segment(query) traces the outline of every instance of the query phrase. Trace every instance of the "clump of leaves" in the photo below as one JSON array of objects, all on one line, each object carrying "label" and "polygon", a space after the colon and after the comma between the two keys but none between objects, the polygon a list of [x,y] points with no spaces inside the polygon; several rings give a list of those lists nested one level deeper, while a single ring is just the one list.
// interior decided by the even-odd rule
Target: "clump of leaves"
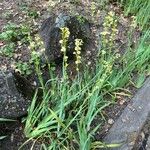
[{"label": "clump of leaves", "polygon": [[28,26],[24,25],[17,25],[13,23],[10,23],[4,27],[3,30],[3,31],[0,35],[0,40],[11,42],[17,42],[15,41],[20,40],[24,39],[25,35],[27,38],[29,31],[30,33],[30,28]]},{"label": "clump of leaves", "polygon": [[21,74],[24,75],[30,75],[32,72],[30,65],[26,62],[25,62],[20,61],[16,63],[15,66],[15,71],[17,71]]},{"label": "clump of leaves", "polygon": [[[41,88],[43,91],[42,100],[38,103],[36,102],[38,97],[36,92],[32,102],[31,106],[28,110],[28,114],[24,131],[27,138],[34,139],[41,137],[51,142],[51,144],[44,143],[41,145],[48,149],[56,149],[60,150],[65,148],[66,149],[71,149],[90,150],[94,140],[93,136],[99,127],[99,125],[91,129],[91,125],[96,115],[103,109],[111,103],[110,101],[107,101],[102,97],[106,94],[100,95],[109,82],[108,81],[109,77],[112,75],[113,59],[109,59],[109,61],[104,64],[102,64],[97,73],[93,77],[92,74],[89,78],[89,73],[87,69],[83,78],[78,77],[70,83],[69,79],[66,73],[67,65],[66,50],[66,46],[68,38],[70,33],[67,27],[61,28],[62,34],[61,46],[61,50],[64,55],[63,59],[64,59],[62,68],[63,74],[61,79],[55,76],[49,80],[48,80],[46,84],[44,83],[41,75],[40,64],[35,62],[35,66],[38,77],[41,84]],[[79,47],[83,44],[81,39],[76,39],[76,44],[75,55],[79,56],[81,48]],[[104,147],[103,143],[97,143],[94,146]],[[51,87],[50,90],[47,86],[48,82]],[[80,62],[80,57],[76,60],[79,61],[77,64]]]},{"label": "clump of leaves", "polygon": [[34,18],[34,19],[38,18],[39,14],[36,10],[29,10],[27,14],[28,16]]},{"label": "clump of leaves", "polygon": [[4,45],[1,49],[0,54],[1,54],[8,57],[12,57],[14,53],[15,48],[15,44],[13,43],[9,43],[11,44]]},{"label": "clump of leaves", "polygon": [[76,16],[78,21],[82,24],[85,23],[85,19],[82,15],[78,15]]},{"label": "clump of leaves", "polygon": [[4,27],[3,30],[3,31],[0,35],[0,40],[9,41],[10,41],[17,37],[17,31],[16,33],[17,25],[13,23],[10,23]]}]

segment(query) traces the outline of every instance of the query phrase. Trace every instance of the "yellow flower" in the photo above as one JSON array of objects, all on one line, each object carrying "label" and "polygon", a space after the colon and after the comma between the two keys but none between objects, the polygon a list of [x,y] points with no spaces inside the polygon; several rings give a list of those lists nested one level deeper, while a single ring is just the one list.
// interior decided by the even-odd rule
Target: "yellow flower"
[{"label": "yellow flower", "polygon": [[111,16],[114,16],[114,12],[112,11],[111,10],[108,14]]},{"label": "yellow flower", "polygon": [[59,43],[62,44],[63,42],[63,40],[60,40]]},{"label": "yellow flower", "polygon": [[68,59],[68,56],[64,56],[65,61],[69,60]]},{"label": "yellow flower", "polygon": [[75,60],[76,67],[76,71],[79,71],[79,67],[78,66],[81,62],[81,55],[80,57],[81,51],[81,47],[83,43],[82,39],[75,39],[75,51],[73,53],[76,57],[76,62]]},{"label": "yellow flower", "polygon": [[66,48],[62,46],[61,48],[61,52],[66,52]]},{"label": "yellow flower", "polygon": [[109,34],[109,32],[108,31],[104,31],[99,34],[103,35],[104,35],[104,36]]},{"label": "yellow flower", "polygon": [[82,53],[79,51],[77,51],[77,54],[80,55]]}]

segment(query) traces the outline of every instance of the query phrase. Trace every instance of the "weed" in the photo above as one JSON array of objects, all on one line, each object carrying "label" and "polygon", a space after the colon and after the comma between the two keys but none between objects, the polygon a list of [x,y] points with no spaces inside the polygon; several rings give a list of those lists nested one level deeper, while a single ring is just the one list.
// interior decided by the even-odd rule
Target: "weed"
[{"label": "weed", "polygon": [[95,2],[91,2],[91,16],[93,17],[95,15],[97,7]]},{"label": "weed", "polygon": [[[29,139],[37,138],[42,137],[40,138],[45,138],[49,140],[51,144],[45,145],[46,144],[41,145],[48,148],[46,149],[61,149],[65,148],[72,149],[78,148],[82,150],[90,150],[91,148],[94,133],[96,132],[99,127],[99,125],[94,128],[91,128],[91,124],[96,115],[103,109],[109,105],[110,105],[111,101],[107,101],[103,98],[105,94],[99,95],[106,87],[109,82],[107,81],[112,74],[113,59],[110,59],[109,62],[105,62],[99,69],[97,73],[93,76],[91,76],[86,72],[83,78],[74,79],[71,83],[66,76],[66,74],[63,76],[65,80],[61,80],[59,81],[57,77],[53,78],[48,81],[51,85],[51,90],[44,84],[41,75],[40,77],[41,72],[39,67],[39,64],[35,64],[37,69],[37,74],[39,74],[39,78],[43,91],[43,99],[37,106],[37,92],[36,92],[31,105],[28,112],[28,116],[26,120],[25,130],[25,134]],[[62,29],[62,39],[60,42],[62,47],[61,49],[64,55],[64,61],[63,70],[67,71],[66,70],[66,59],[65,55],[66,49],[66,43],[69,36],[69,32],[67,28]],[[81,47],[82,41],[81,40],[76,40],[76,54],[80,49],[80,45]],[[104,148],[103,144],[100,145]]]},{"label": "weed", "polygon": [[[149,45],[145,44],[147,40],[149,33],[147,32],[145,36],[141,37],[141,42],[137,50],[133,54],[132,52],[133,57],[129,57],[132,51],[129,51],[122,56],[113,54],[109,56],[109,51],[105,50],[105,53],[101,53],[100,58],[102,60],[97,62],[97,68],[93,74],[89,73],[87,68],[82,77],[76,78],[71,82],[68,78],[63,78],[66,80],[61,80],[54,76],[44,84],[41,74],[42,73],[39,66],[40,64],[35,63],[35,67],[43,90],[43,96],[41,102],[36,102],[38,101],[37,90],[33,98],[32,103],[28,111],[28,115],[26,119],[25,127],[24,131],[26,136],[29,140],[33,139],[37,139],[41,138],[46,141],[50,141],[47,144],[43,142],[40,146],[46,149],[72,149],[89,150],[93,148],[97,148],[114,147],[120,146],[120,144],[106,144],[99,141],[94,141],[94,137],[95,133],[100,127],[100,125],[93,127],[91,125],[96,116],[106,107],[113,103],[116,98],[116,95],[119,94],[118,90],[127,95],[127,90],[124,89],[129,82],[132,78],[132,73],[137,70],[139,72],[143,72],[142,65],[146,69],[150,60],[149,49]],[[69,36],[69,32],[67,28],[63,28],[62,31],[61,49],[64,55],[64,64],[62,69],[66,71],[66,59],[65,55],[66,49],[66,44]],[[123,64],[123,67],[116,67],[115,63],[118,59],[118,57],[122,57],[118,60]],[[77,40],[75,40],[79,42],[76,47],[82,44]],[[50,84],[50,88],[48,87],[48,83]],[[67,75],[65,73],[63,77]]]},{"label": "weed", "polygon": [[1,54],[3,55],[11,58],[13,56],[15,48],[15,44],[13,43],[9,43],[11,44],[8,44],[2,47],[0,53]]},{"label": "weed", "polygon": [[67,42],[70,35],[70,32],[68,28],[66,27],[62,28],[61,27],[62,35],[62,40],[60,40],[61,47],[61,51],[63,54],[63,78],[66,79],[67,78],[67,74],[66,69],[68,65],[67,60],[68,60],[68,56],[66,55],[67,47]]},{"label": "weed", "polygon": [[85,18],[81,15],[78,15],[76,16],[78,21],[82,24],[85,22]]},{"label": "weed", "polygon": [[28,16],[34,18],[34,19],[38,18],[39,14],[36,10],[29,10],[27,14]]},{"label": "weed", "polygon": [[5,26],[3,30],[5,31],[1,33],[0,36],[0,40],[9,41],[13,40],[15,38],[18,36],[16,31],[17,25],[12,23],[9,23],[9,24]]},{"label": "weed", "polygon": [[26,39],[25,41],[25,39],[30,31],[30,28],[29,27],[25,25],[21,25],[19,26],[13,23],[10,23],[4,27],[3,30],[3,31],[0,35],[0,40],[6,41],[9,42],[15,42],[21,40],[22,42],[26,42],[28,40]]},{"label": "weed", "polygon": [[[51,64],[48,64],[50,75],[50,79],[44,84],[39,57],[42,55],[36,50],[41,50],[43,53],[43,44],[38,36],[32,37],[28,34],[27,38],[29,43],[29,48],[31,51],[31,58],[28,65],[28,63],[19,62],[17,66],[18,71],[22,74],[29,74],[31,70],[29,64],[34,64],[41,86],[39,88],[43,90],[42,95],[39,101],[38,94],[38,88],[35,93],[31,105],[28,110],[28,114],[25,123],[24,133],[29,140],[27,142],[33,139],[35,143],[37,140],[42,141],[41,148],[50,150],[55,149],[59,150],[64,149],[75,150],[73,149],[88,150],[100,148],[108,148],[120,146],[120,144],[106,144],[99,141],[95,141],[94,137],[101,124],[95,125],[93,128],[92,124],[96,117],[102,117],[98,114],[102,114],[102,110],[111,104],[113,104],[116,99],[116,95],[120,94],[120,90],[125,95],[129,95],[127,90],[125,89],[129,83],[129,81],[133,81],[133,73],[139,75],[135,84],[138,88],[141,86],[145,78],[150,73],[149,61],[150,63],[150,47],[148,43],[149,35],[149,30],[141,37],[139,45],[136,49],[130,50],[128,46],[125,54],[121,55],[115,51],[115,37],[117,33],[117,21],[114,13],[111,10],[105,18],[104,25],[103,23],[104,30],[101,34],[102,38],[102,48],[100,51],[95,70],[91,73],[89,68],[87,68],[82,72],[83,76],[77,76],[74,80],[70,81],[67,74],[68,58],[66,55],[67,47],[67,43],[70,33],[67,27],[61,28],[62,34],[62,38],[60,41],[61,47],[61,51],[63,54],[63,68],[62,66],[63,75],[62,79],[58,78],[53,72]],[[76,38],[75,45],[76,69],[79,73],[79,64],[85,66],[81,62],[80,50],[81,51],[82,40]],[[135,16],[132,26],[134,28],[136,27]],[[117,63],[121,64],[118,68]]]},{"label": "weed", "polygon": [[37,33],[33,38],[31,35],[28,35],[29,46],[28,47],[32,53],[32,51],[36,51],[38,54],[39,55],[44,55],[44,53],[43,53],[45,49],[44,48],[44,44],[42,40],[41,39]]},{"label": "weed", "polygon": [[76,71],[79,72],[79,65],[81,62],[81,55],[80,57],[81,53],[81,47],[83,44],[83,43],[82,39],[75,39],[75,52],[74,53],[76,57],[76,62],[75,60],[76,67]]},{"label": "weed", "polygon": [[15,66],[15,71],[18,71],[20,74],[25,75],[29,75],[33,72],[32,71],[29,64],[26,62],[24,62],[20,61],[16,63]]},{"label": "weed", "polygon": [[102,41],[102,43],[103,49],[107,50],[108,48],[111,53],[112,50],[114,45],[115,37],[118,31],[117,28],[117,21],[115,17],[115,13],[111,11],[110,11],[106,17],[105,18],[103,25],[104,29],[102,33],[101,31]]}]

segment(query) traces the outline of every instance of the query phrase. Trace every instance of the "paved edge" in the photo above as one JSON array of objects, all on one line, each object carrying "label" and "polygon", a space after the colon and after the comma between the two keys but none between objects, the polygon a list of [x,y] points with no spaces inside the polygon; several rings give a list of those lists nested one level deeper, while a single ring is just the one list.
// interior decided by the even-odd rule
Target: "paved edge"
[{"label": "paved edge", "polygon": [[147,142],[147,147],[146,145],[147,150],[149,150],[150,148],[150,135]]},{"label": "paved edge", "polygon": [[118,148],[112,148],[112,150],[132,150],[133,147],[136,142],[136,140],[150,113],[150,77],[148,77],[144,84],[142,88],[138,90],[138,91],[127,106],[124,110],[121,115],[109,131],[107,135],[104,139],[104,142],[107,143],[124,143]]}]

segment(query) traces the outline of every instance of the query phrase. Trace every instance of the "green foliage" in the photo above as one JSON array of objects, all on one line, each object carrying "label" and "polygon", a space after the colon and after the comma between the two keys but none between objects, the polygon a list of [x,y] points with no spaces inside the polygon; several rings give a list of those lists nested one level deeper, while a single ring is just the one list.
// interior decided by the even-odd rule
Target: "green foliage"
[{"label": "green foliage", "polygon": [[34,18],[34,19],[38,18],[39,15],[37,11],[33,10],[29,10],[27,14],[28,16]]},{"label": "green foliage", "polygon": [[17,25],[13,23],[9,23],[8,25],[4,26],[3,31],[0,35],[0,40],[11,42],[15,42],[20,40],[25,41],[24,39],[28,36],[28,33],[30,33],[30,28],[28,26],[24,25]]},{"label": "green foliage", "polygon": [[31,53],[31,57],[29,61],[31,65],[32,64],[34,64],[37,60],[39,65],[40,61],[39,57],[40,57],[36,51],[32,51]]},{"label": "green foliage", "polygon": [[145,1],[141,0],[118,0],[122,2],[121,3],[125,10],[126,15],[131,14],[135,15],[136,17],[137,23],[139,23],[139,24],[143,30],[144,27],[145,28],[147,28],[149,26],[150,16],[150,1],[148,0],[143,0]]},{"label": "green foliage", "polygon": [[[29,140],[34,139],[43,139],[47,140],[51,143],[49,144],[44,143],[40,145],[42,148],[51,150],[52,149],[67,149],[72,150],[76,149],[85,150],[89,150],[99,148],[117,147],[122,144],[106,144],[99,141],[94,141],[94,135],[96,131],[100,128],[100,124],[92,128],[92,123],[96,116],[100,114],[103,109],[113,103],[116,98],[116,94],[121,90],[125,95],[129,95],[126,89],[124,89],[132,78],[133,71],[139,74],[144,73],[144,77],[149,69],[150,55],[150,48],[147,42],[146,42],[149,37],[149,31],[147,31],[141,39],[138,47],[135,51],[128,48],[127,47],[128,51],[122,56],[118,57],[113,50],[103,52],[103,51],[99,53],[99,58],[95,72],[92,74],[88,72],[88,68],[84,68],[86,69],[83,76],[78,76],[72,81],[65,77],[65,73],[61,79],[52,74],[51,79],[44,83],[41,75],[40,64],[35,62],[35,66],[41,85],[41,89],[43,89],[43,96],[40,102],[38,101],[37,90],[32,101],[32,103],[28,111],[28,115],[26,119],[25,128],[24,132],[26,136]],[[142,75],[139,80],[138,87],[142,84],[144,80]],[[116,62],[122,64],[122,67],[116,67]],[[53,73],[50,67],[49,68],[50,74]],[[145,69],[147,70],[145,73]]]},{"label": "green foliage", "polygon": [[15,121],[17,120],[3,118],[0,118],[0,122],[4,122],[11,121]]},{"label": "green foliage", "polygon": [[1,54],[11,58],[13,56],[15,48],[15,44],[13,43],[9,43],[11,44],[8,44],[2,47],[0,53]]},{"label": "green foliage", "polygon": [[0,40],[9,41],[13,40],[12,39],[17,37],[17,32],[16,31],[17,25],[12,23],[10,23],[4,27],[4,33],[3,31],[0,35]]},{"label": "green foliage", "polygon": [[76,16],[78,21],[82,24],[85,22],[85,18],[81,15],[78,15]]},{"label": "green foliage", "polygon": [[[51,150],[55,149],[59,150],[66,149],[72,150],[76,149],[83,150],[88,150],[100,148],[110,148],[119,146],[122,144],[106,144],[99,141],[95,141],[94,136],[97,131],[101,126],[101,122],[94,126],[92,123],[97,117],[101,117],[102,111],[104,109],[115,102],[117,94],[121,91],[125,95],[130,95],[126,89],[130,82],[134,83],[137,88],[141,87],[147,75],[150,75],[150,47],[148,42],[150,33],[150,31],[144,32],[136,49],[131,49],[129,43],[126,53],[121,56],[120,53],[115,50],[115,37],[117,33],[117,20],[114,12],[110,11],[105,17],[103,25],[104,30],[101,33],[101,37],[102,47],[99,52],[95,70],[91,70],[85,67],[81,77],[80,72],[80,67],[77,65],[81,63],[80,48],[82,42],[76,39],[76,49],[74,54],[78,60],[76,58],[76,67],[78,74],[72,81],[69,78],[67,73],[68,65],[66,53],[67,41],[70,33],[67,28],[62,28],[62,39],[60,42],[61,46],[61,50],[63,53],[63,64],[62,71],[63,73],[62,78],[58,78],[54,73],[53,66],[48,63],[50,78],[46,83],[43,80],[40,61],[40,57],[44,49],[42,42],[38,35],[31,36],[28,26],[22,25],[9,24],[3,28],[4,32],[0,35],[0,39],[6,41],[10,42],[16,39],[23,43],[28,43],[28,47],[31,51],[31,58],[28,63],[20,61],[16,63],[16,69],[23,75],[28,75],[32,73],[31,65],[34,65],[35,70],[39,79],[41,85],[39,88],[42,89],[42,97],[38,98],[38,89],[35,93],[31,105],[28,110],[28,114],[26,119],[24,132],[29,141],[33,139],[42,141],[41,148],[47,150]],[[143,29],[147,25],[149,18],[148,14],[145,14],[146,10],[148,12],[149,4],[147,0],[143,4],[141,0],[135,0],[137,1],[129,0],[127,1],[121,0],[127,14],[132,13],[137,16],[135,17]],[[3,47],[2,54],[12,58],[15,46],[13,42]],[[96,2],[99,2],[100,6],[104,7],[108,0],[104,0],[100,1],[98,0],[92,3],[91,10],[93,17],[97,8]],[[38,17],[38,13],[29,9],[25,6],[21,8],[28,16],[34,18]],[[77,16],[77,17],[82,24],[85,21],[81,15]],[[135,74],[136,82],[133,78],[133,72]],[[73,3],[78,3],[81,1],[73,1]],[[5,138],[3,135],[0,139]],[[131,25],[134,27],[134,23]],[[40,49],[42,51],[36,51]]]},{"label": "green foliage", "polygon": [[[106,85],[108,76],[110,75],[109,70],[110,72],[110,66],[105,64],[97,73],[94,77],[88,75],[90,74],[86,72],[83,78],[78,77],[71,82],[69,80],[66,76],[67,76],[66,67],[66,60],[64,60],[63,71],[63,75],[62,79],[58,79],[58,77],[54,77],[46,82],[46,84],[44,83],[41,75],[42,73],[40,69],[40,64],[35,62],[35,68],[41,84],[41,88],[43,89],[43,94],[42,101],[37,104],[37,92],[36,92],[31,105],[29,109],[25,127],[25,135],[30,139],[35,138],[39,138],[39,137],[48,139],[53,144],[45,146],[49,149],[59,149],[66,148],[70,149],[70,148],[74,149],[76,146],[80,149],[91,150],[91,144],[93,139],[93,135],[97,130],[99,126],[95,127],[96,128],[91,128],[91,124],[96,115],[103,109],[111,103],[110,101],[106,101],[103,97],[105,95],[99,95],[103,89]],[[65,54],[66,47],[66,43],[68,39],[69,32],[67,28],[62,29],[62,39],[60,42],[62,45],[61,51],[62,50],[64,54],[64,59],[66,59]],[[110,60],[109,65],[112,60]],[[78,131],[75,129],[78,128]],[[51,87],[49,90],[49,86]],[[103,72],[104,74],[100,73]]]},{"label": "green foliage", "polygon": [[141,39],[141,42],[137,51],[136,54],[137,63],[136,64],[136,71],[138,72],[138,76],[136,84],[137,89],[138,88],[142,86],[142,84],[144,81],[147,75],[150,75],[150,66],[149,68],[150,64],[150,46],[148,40],[149,42],[150,36],[150,30],[148,30],[143,37],[143,39]]},{"label": "green foliage", "polygon": [[[28,26],[24,25],[20,24],[22,25],[17,25],[13,23],[10,23],[5,26],[4,25],[3,31],[0,35],[0,40],[2,40],[6,42],[6,44],[5,45],[1,47],[0,54],[7,57],[12,58],[15,52],[15,49],[17,45],[17,43],[21,45],[23,43],[29,43],[30,39],[29,38],[30,28]],[[26,62],[23,62],[19,61],[19,62],[15,64],[16,70],[18,70],[21,74],[26,75],[28,75],[32,73],[32,71],[30,67],[30,64]]]},{"label": "green foliage", "polygon": [[30,63],[29,65],[27,62],[24,62],[20,61],[16,63],[15,66],[15,70],[19,72],[20,74],[25,75],[29,75],[33,72],[32,71],[30,67]]},{"label": "green foliage", "polygon": [[0,136],[0,140],[1,140],[7,137],[8,136]]}]

